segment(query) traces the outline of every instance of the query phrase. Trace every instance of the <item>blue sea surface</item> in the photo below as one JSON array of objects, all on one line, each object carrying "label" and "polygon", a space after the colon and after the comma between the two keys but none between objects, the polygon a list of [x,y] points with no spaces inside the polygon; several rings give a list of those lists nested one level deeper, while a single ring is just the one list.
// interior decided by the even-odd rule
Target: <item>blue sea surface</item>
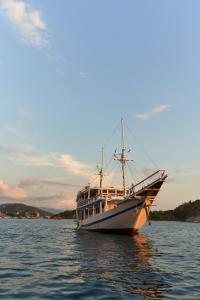
[{"label": "blue sea surface", "polygon": [[200,299],[200,224],[194,223],[172,222],[153,222],[151,226],[146,225],[140,234],[133,237],[116,235],[86,232],[77,232],[73,221],[65,220],[61,221],[49,220],[32,220],[0,219],[0,299],[185,299],[189,300]]}]

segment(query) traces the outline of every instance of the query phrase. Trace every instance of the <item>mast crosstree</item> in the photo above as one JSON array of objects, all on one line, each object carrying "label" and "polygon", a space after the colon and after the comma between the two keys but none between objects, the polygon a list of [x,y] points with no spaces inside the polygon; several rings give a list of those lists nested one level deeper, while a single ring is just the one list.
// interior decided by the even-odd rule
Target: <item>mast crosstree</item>
[{"label": "mast crosstree", "polygon": [[[121,121],[121,148],[122,146],[121,152],[120,154],[116,154],[116,150],[114,156],[114,160],[120,161],[120,162],[122,166],[122,172],[123,190],[123,195],[125,198],[126,194],[126,163],[129,161],[133,161],[133,159],[128,159],[126,156],[126,149],[124,137],[124,122],[122,118]],[[119,155],[120,157],[117,156]]]}]

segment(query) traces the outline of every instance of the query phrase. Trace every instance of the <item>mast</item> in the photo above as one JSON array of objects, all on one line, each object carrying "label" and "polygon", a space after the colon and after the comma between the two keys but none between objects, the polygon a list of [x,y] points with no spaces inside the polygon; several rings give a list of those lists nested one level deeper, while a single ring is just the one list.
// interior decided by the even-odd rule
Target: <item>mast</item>
[{"label": "mast", "polygon": [[101,167],[99,172],[100,180],[100,196],[102,197],[103,194],[102,191],[103,175],[104,176],[103,170],[104,156],[104,149],[102,146],[102,154],[101,163]]},{"label": "mast", "polygon": [[102,147],[101,163],[101,167],[100,168],[97,166],[98,173],[94,175],[98,175],[100,180],[99,185],[100,192],[100,196],[103,197],[103,177],[109,175],[105,173],[104,172],[104,148]]},{"label": "mast", "polygon": [[126,149],[124,141],[124,132],[123,119],[121,119],[121,145],[122,149],[121,156],[122,172],[123,186],[123,193],[125,197],[126,194]]},{"label": "mast", "polygon": [[[126,156],[126,148],[124,138],[124,123],[122,118],[121,120],[121,147],[122,149],[120,154],[114,154],[114,160],[117,160],[121,162],[122,168],[122,173],[123,189],[123,195],[125,198],[126,194],[126,162],[129,161],[133,161],[133,159],[127,159]],[[120,155],[120,157],[116,156],[119,155]]]}]

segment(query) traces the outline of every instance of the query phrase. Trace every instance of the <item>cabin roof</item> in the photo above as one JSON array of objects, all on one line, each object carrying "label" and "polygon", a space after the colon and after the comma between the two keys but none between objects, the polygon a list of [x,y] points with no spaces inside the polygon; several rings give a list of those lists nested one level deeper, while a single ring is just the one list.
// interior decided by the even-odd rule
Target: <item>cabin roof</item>
[{"label": "cabin roof", "polygon": [[[94,191],[95,189],[96,191],[100,190],[100,187],[84,186],[86,187],[83,187],[80,191],[79,189],[78,194],[83,193],[88,191],[89,189]],[[109,186],[106,186],[101,189],[103,190],[114,190],[123,191],[123,188],[121,187],[113,186],[107,187]],[[128,190],[129,190],[129,188],[125,189]]]}]

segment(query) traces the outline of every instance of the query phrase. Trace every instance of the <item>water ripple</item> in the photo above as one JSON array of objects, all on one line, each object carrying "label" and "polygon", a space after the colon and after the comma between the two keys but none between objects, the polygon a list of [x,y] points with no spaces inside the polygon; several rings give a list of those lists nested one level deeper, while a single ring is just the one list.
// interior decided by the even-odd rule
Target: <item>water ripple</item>
[{"label": "water ripple", "polygon": [[0,229],[1,242],[0,247],[0,295],[2,299],[137,299],[200,299],[200,256],[199,252],[200,242],[200,224],[195,224],[172,222],[158,222],[144,228],[141,234],[132,237],[85,232],[77,232],[72,221],[26,220],[2,219]]}]

